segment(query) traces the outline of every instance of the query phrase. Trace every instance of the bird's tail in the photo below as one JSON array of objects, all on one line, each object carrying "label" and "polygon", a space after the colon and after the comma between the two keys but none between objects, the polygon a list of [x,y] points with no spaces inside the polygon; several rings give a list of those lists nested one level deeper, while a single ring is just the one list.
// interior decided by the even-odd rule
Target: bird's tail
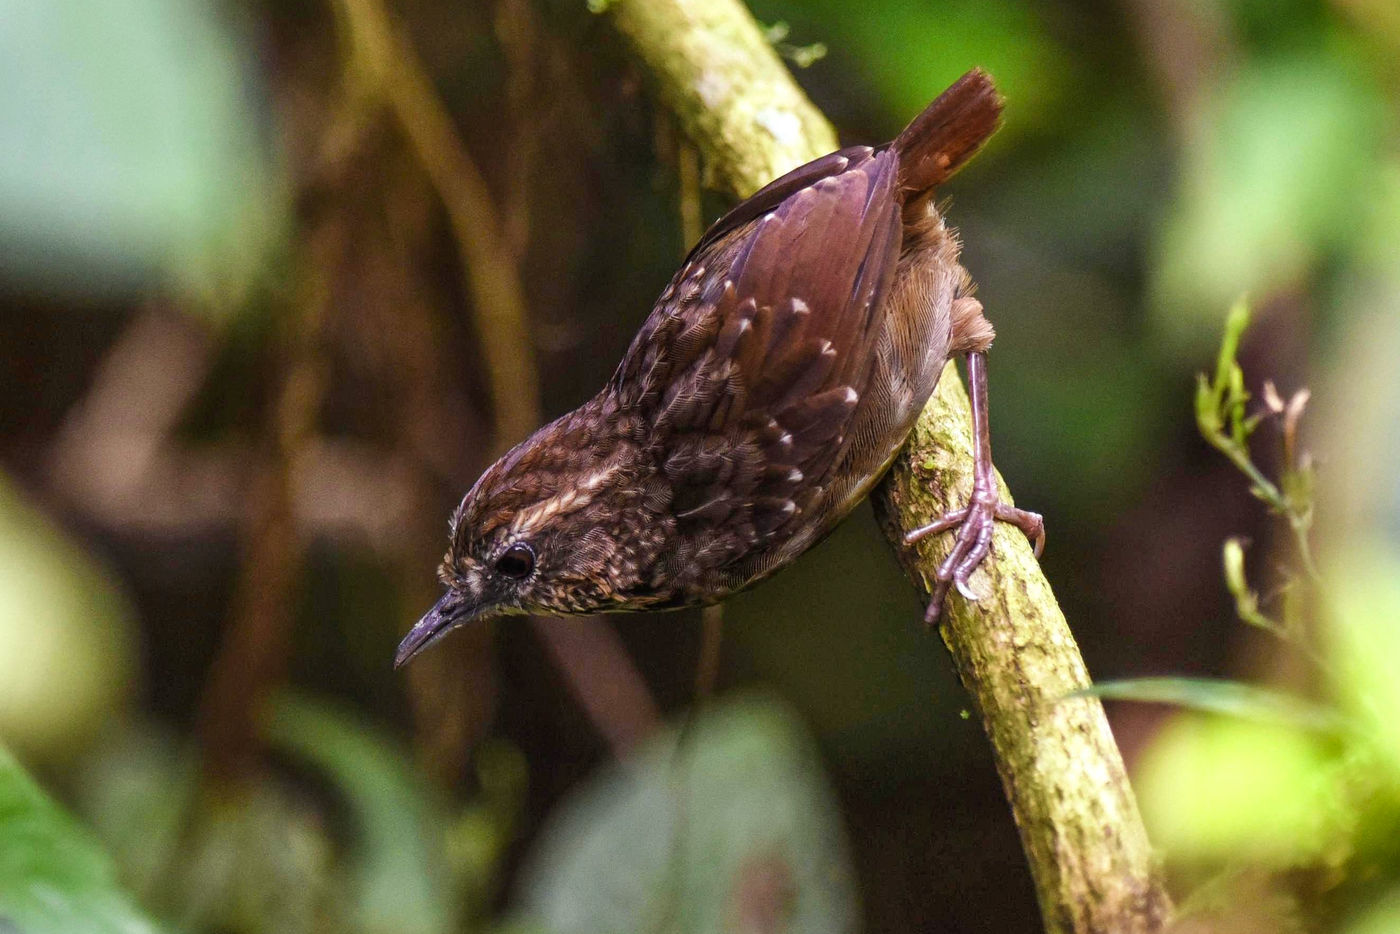
[{"label": "bird's tail", "polygon": [[899,182],[905,193],[921,193],[940,185],[958,170],[999,127],[1003,101],[988,74],[980,69],[973,69],[948,88],[902,131],[891,146],[899,157]]}]

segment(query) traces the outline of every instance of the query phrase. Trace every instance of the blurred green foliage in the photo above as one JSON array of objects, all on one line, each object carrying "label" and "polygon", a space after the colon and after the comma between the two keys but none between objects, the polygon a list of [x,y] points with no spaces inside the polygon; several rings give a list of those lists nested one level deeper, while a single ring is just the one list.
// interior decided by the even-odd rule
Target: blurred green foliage
[{"label": "blurred green foliage", "polygon": [[855,895],[832,793],[823,781],[817,756],[799,722],[786,707],[767,697],[737,698],[701,712],[678,733],[656,737],[632,758],[596,777],[556,810],[545,840],[525,878],[520,907],[524,917],[544,930],[562,934],[658,930],[704,931],[791,930],[820,933],[849,931],[855,926]]},{"label": "blurred green foliage", "polygon": [[[353,934],[493,930],[489,910],[523,801],[524,765],[517,751],[498,743],[483,749],[477,764],[479,794],[458,811],[426,786],[405,751],[378,730],[325,703],[291,696],[279,699],[266,724],[270,744],[313,772],[279,770],[247,793],[199,792],[194,749],[146,727],[113,734],[92,758],[79,799],[139,896],[187,929],[304,932],[332,929]],[[656,736],[629,761],[605,769],[558,807],[524,877],[508,929],[558,931],[645,930],[662,924],[692,930],[761,930],[767,916],[804,931],[850,931],[857,905],[843,835],[812,741],[789,708],[771,698],[751,695],[704,708],[680,730]],[[65,820],[12,763],[0,777],[0,795],[23,797],[25,807],[0,805],[0,827],[8,846],[0,855],[0,917],[10,908],[23,934],[78,930],[32,921],[20,898],[52,884],[61,905],[78,896],[90,869],[76,861],[69,874],[50,878],[70,850],[43,851],[28,828]],[[304,798],[307,778],[330,795],[312,808]],[[104,866],[94,850],[82,859]]]},{"label": "blurred green foliage", "polygon": [[116,871],[111,861],[86,832],[45,795],[10,754],[0,748],[0,928],[20,934],[155,934],[159,929],[143,916],[115,883]]},{"label": "blurred green foliage", "polygon": [[[1246,415],[1251,399],[1236,355],[1251,315],[1242,301],[1230,311],[1214,377],[1200,376],[1196,404],[1199,430],[1249,481],[1251,492],[1292,530],[1281,582],[1266,607],[1248,581],[1240,542],[1226,542],[1224,574],[1241,620],[1280,639],[1309,671],[1304,689],[1321,695],[1327,709],[1290,696],[1239,683],[1163,678],[1101,684],[1093,692],[1105,697],[1180,704],[1196,712],[1177,719],[1154,736],[1135,773],[1140,802],[1152,836],[1176,866],[1233,877],[1247,871],[1271,874],[1269,885],[1285,896],[1286,916],[1309,931],[1322,922],[1348,931],[1369,929],[1385,918],[1400,920],[1392,905],[1400,884],[1396,830],[1400,824],[1400,683],[1394,675],[1400,640],[1400,543],[1370,527],[1389,512],[1378,502],[1366,525],[1327,541],[1321,570],[1314,564],[1310,532],[1314,514],[1313,458],[1298,445],[1307,392],[1298,392],[1286,404],[1268,383],[1263,408]],[[1258,433],[1278,423],[1277,481],[1256,465]],[[1287,873],[1313,873],[1321,882],[1290,882]],[[1352,926],[1345,919],[1359,911],[1362,919]]]},{"label": "blurred green foliage", "polygon": [[1374,80],[1361,69],[1361,58],[1344,35],[1333,35],[1330,42],[1267,56],[1231,77],[1195,117],[1201,140],[1183,166],[1180,194],[1163,220],[1153,286],[1159,323],[1169,338],[1199,349],[1212,313],[1243,290],[1262,295],[1289,283],[1301,283],[1327,259],[1364,248],[1357,236],[1374,208],[1374,182],[1395,159],[1386,139],[1394,121]]},{"label": "blurred green foliage", "polygon": [[6,667],[0,681],[0,738],[18,752],[37,761],[61,762],[94,739],[126,705],[136,664],[136,637],[132,607],[105,567],[78,544],[63,534],[0,473],[0,655]]},{"label": "blurred green foliage", "polygon": [[[482,894],[482,872],[495,872],[500,848],[491,848],[488,866],[454,860],[464,834],[498,835],[496,814],[483,823],[471,806],[458,817],[426,785],[403,748],[371,726],[323,702],[292,696],[279,698],[267,720],[267,741],[297,768],[276,770],[251,789],[200,788],[197,749],[151,728],[132,728],[109,738],[90,758],[79,799],[123,869],[123,877],[142,898],[188,929],[251,931],[444,932],[464,930],[464,915],[470,893]],[[313,806],[306,781],[331,793]]]},{"label": "blurred green foliage", "polygon": [[286,698],[277,707],[268,725],[270,743],[316,765],[342,794],[353,825],[354,855],[347,884],[352,905],[347,922],[356,931],[425,934],[456,929],[459,922],[441,862],[444,841],[435,837],[444,827],[441,806],[432,807],[420,778],[407,767],[408,759],[388,738],[380,737],[350,717],[305,700]]},{"label": "blurred green foliage", "polygon": [[1051,13],[1042,5],[1021,0],[952,0],[938,4],[885,3],[879,9],[831,0],[784,4],[769,1],[753,4],[760,18],[766,10],[807,23],[827,45],[840,48],[843,60],[860,62],[860,78],[870,82],[897,123],[922,110],[930,100],[930,90],[948,86],[971,66],[986,67],[1011,102],[1006,117],[1008,138],[997,137],[991,146],[1010,145],[1019,134],[1052,125],[1067,102],[1072,64],[1057,47],[1044,19]]},{"label": "blurred green foliage", "polygon": [[[981,736],[935,640],[868,515],[857,516],[793,570],[729,606],[719,697],[685,724],[611,765],[581,708],[520,625],[469,635],[397,678],[387,669],[394,638],[431,595],[443,517],[483,465],[492,414],[481,390],[474,310],[463,297],[443,196],[344,55],[342,26],[327,3],[218,3],[212,0],[0,0],[0,738],[96,831],[110,859],[7,756],[0,761],[0,930],[152,930],[133,900],[173,930],[227,933],[669,930],[1025,930],[1035,913],[1030,882]],[[1134,764],[1144,810],[1188,909],[1221,905],[1269,930],[1400,930],[1400,23],[1390,0],[756,0],[775,44],[851,143],[885,140],[968,66],[981,65],[1008,96],[1007,128],[948,190],[966,261],[1000,333],[992,363],[996,458],[1019,498],[1047,512],[1047,566],[1106,696],[1182,703],[1193,710],[1161,723],[1122,716],[1114,725]],[[593,392],[609,371],[678,257],[677,176],[686,172],[671,129],[651,105],[605,22],[576,0],[390,3],[504,218],[528,299],[549,415]],[[207,675],[242,626],[284,613],[294,631],[234,667],[256,709],[251,767],[233,781],[209,775]],[[683,724],[695,693],[693,628],[686,619],[619,621],[645,690]],[[1248,481],[1192,436],[1190,375],[1207,358],[1220,309],[1248,290],[1257,324],[1235,332],[1197,397],[1197,425]],[[1285,445],[1286,411],[1275,410],[1255,380],[1312,387],[1315,416]],[[81,471],[103,497],[65,483],[64,451],[83,440],[84,411],[113,415]],[[198,339],[131,327],[156,307],[185,318]],[[1228,677],[1120,680],[1143,672],[1207,672]]]},{"label": "blurred green foliage", "polygon": [[1258,860],[1285,867],[1313,860],[1334,858],[1337,846],[1353,828],[1344,821],[1334,783],[1343,777],[1338,755],[1316,736],[1276,724],[1263,725],[1253,720],[1180,718],[1159,734],[1137,771],[1141,805],[1155,843],[1177,860],[1205,860],[1246,863]]},{"label": "blurred green foliage", "polygon": [[0,180],[0,275],[48,290],[77,296],[138,288],[154,277],[163,277],[229,309],[228,290],[246,288],[278,233],[276,186],[246,62],[240,60],[223,12],[206,0],[124,0],[117,4],[79,0],[48,3],[2,0],[0,8]]}]

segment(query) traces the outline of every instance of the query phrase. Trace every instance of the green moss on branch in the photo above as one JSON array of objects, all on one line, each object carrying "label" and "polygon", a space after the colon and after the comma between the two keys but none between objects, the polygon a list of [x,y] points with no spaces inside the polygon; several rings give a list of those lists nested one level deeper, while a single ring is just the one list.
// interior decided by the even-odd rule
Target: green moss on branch
[{"label": "green moss on branch", "polygon": [[[1024,535],[1010,524],[997,524],[992,553],[972,579],[982,598],[973,604],[953,590],[939,626],[960,678],[972,697],[993,748],[994,756],[1032,872],[1048,932],[1155,932],[1165,929],[1171,911],[1121,758],[1098,698],[1063,699],[1091,681],[1064,617]],[[951,362],[931,403],[924,410],[908,445],[875,495],[877,511],[904,568],[927,599],[934,570],[951,549],[951,534],[934,537],[911,547],[902,536],[967,501],[972,485],[971,424],[967,396]]]}]

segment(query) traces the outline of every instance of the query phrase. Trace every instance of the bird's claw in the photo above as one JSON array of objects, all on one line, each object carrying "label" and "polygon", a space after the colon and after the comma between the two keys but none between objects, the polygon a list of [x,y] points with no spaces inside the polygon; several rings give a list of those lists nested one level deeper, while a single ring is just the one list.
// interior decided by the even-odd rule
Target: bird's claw
[{"label": "bird's claw", "polygon": [[1009,505],[998,499],[995,509],[995,518],[1010,523],[1020,528],[1032,543],[1034,556],[1039,559],[1043,552],[1046,539],[1044,520],[1041,514]]},{"label": "bird's claw", "polygon": [[926,536],[957,528],[953,549],[935,570],[935,583],[925,615],[925,623],[930,626],[936,624],[949,589],[954,586],[964,598],[974,602],[980,598],[970,585],[971,576],[990,551],[993,532],[997,520],[1009,522],[1021,529],[1033,543],[1035,555],[1039,558],[1045,542],[1045,530],[1042,515],[1003,503],[993,487],[991,491],[977,490],[968,506],[951,511],[933,522],[905,535],[906,543],[913,544]]},{"label": "bird's claw", "polygon": [[905,536],[906,544],[912,544],[929,535],[957,528],[955,542],[949,555],[937,568],[930,601],[925,614],[925,623],[930,626],[936,624],[949,589],[954,585],[967,600],[975,602],[979,597],[969,584],[970,577],[990,551],[994,527],[997,520],[1009,522],[1022,529],[1033,542],[1036,557],[1040,557],[1045,541],[1044,521],[1039,514],[1017,508],[1001,500],[991,456],[987,406],[987,380],[984,352],[972,352],[967,357],[970,404],[973,433],[973,471],[972,494],[968,504]]}]

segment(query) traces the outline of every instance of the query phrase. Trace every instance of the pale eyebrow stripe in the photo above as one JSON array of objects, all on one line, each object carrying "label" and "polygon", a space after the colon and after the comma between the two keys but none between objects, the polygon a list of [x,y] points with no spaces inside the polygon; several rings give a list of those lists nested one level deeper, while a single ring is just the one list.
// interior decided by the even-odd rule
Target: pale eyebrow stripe
[{"label": "pale eyebrow stripe", "polygon": [[530,529],[536,528],[557,516],[582,508],[592,501],[593,494],[623,468],[617,463],[610,463],[586,476],[581,482],[517,513],[511,524],[512,532],[518,534]]}]

